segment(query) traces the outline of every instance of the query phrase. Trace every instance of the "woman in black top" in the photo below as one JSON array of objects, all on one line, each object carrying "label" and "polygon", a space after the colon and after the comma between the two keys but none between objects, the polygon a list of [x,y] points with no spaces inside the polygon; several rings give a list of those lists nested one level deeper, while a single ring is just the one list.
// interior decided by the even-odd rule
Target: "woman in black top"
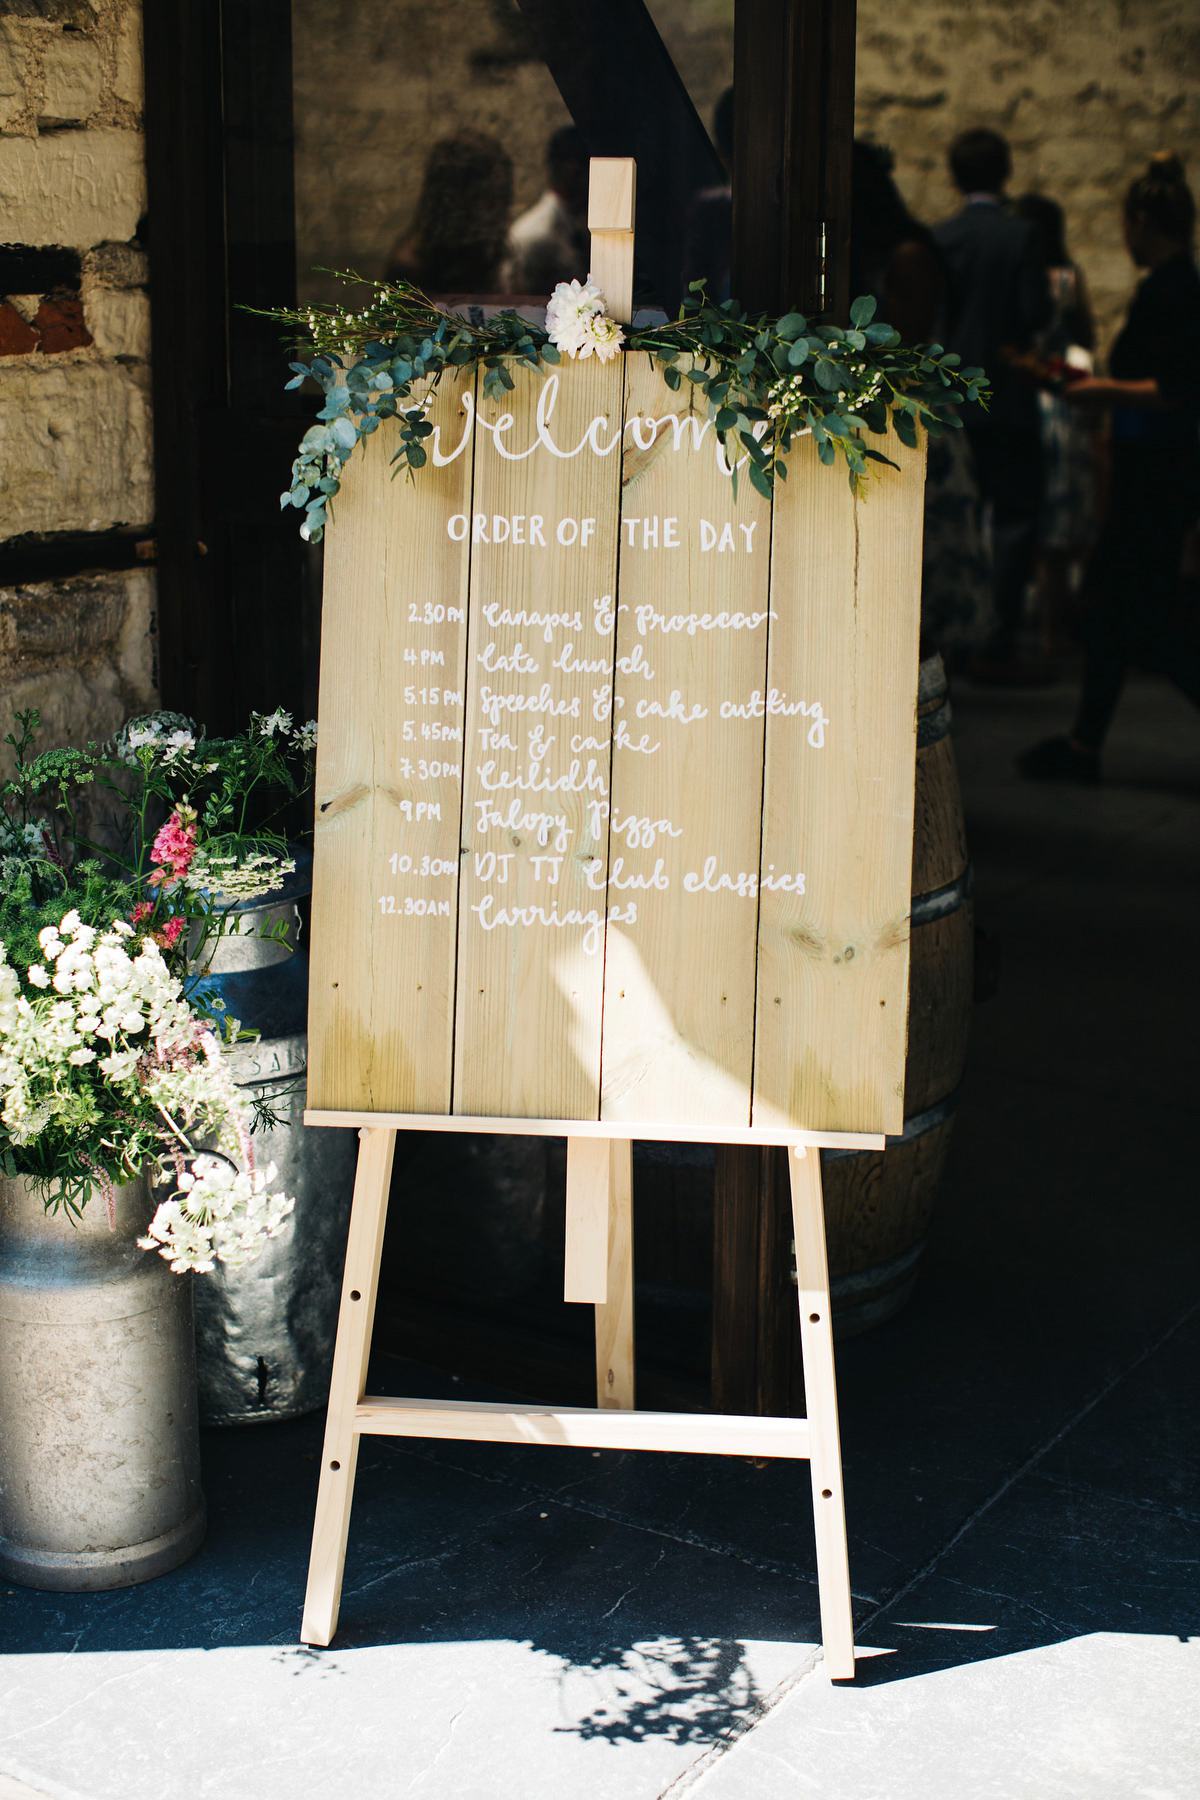
[{"label": "woman in black top", "polygon": [[1130,665],[1168,674],[1192,701],[1200,706],[1200,646],[1172,620],[1184,537],[1200,511],[1200,279],[1191,250],[1197,208],[1177,157],[1163,153],[1132,186],[1125,203],[1125,239],[1134,263],[1147,270],[1109,357],[1110,377],[1088,377],[1067,387],[1064,396],[1079,406],[1110,407],[1111,489],[1107,511],[1084,581],[1085,673],[1079,711],[1070,737],[1048,739],[1019,756],[1018,769],[1028,777],[1098,781],[1100,750]]}]

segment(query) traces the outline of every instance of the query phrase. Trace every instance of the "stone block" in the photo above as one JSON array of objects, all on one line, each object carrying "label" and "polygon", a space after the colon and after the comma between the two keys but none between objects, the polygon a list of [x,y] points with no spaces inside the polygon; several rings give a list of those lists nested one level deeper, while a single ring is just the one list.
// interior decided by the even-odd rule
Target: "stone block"
[{"label": "stone block", "polygon": [[39,122],[55,124],[86,121],[99,107],[102,90],[101,47],[93,37],[73,33],[52,39],[45,46],[43,68],[43,94],[39,109]]},{"label": "stone block", "polygon": [[105,240],[127,241],[132,238],[147,201],[142,138],[137,132],[108,128],[59,132],[34,138],[10,137],[0,140],[0,208],[6,241],[30,244],[54,244],[85,248]]},{"label": "stone block", "polygon": [[[43,719],[38,741],[43,748],[62,743],[80,745],[109,736],[128,717],[153,709],[158,704],[155,661],[155,578],[152,570],[133,569],[0,589],[0,739],[18,709],[36,705]],[[11,772],[11,752],[0,745],[0,776]]]},{"label": "stone block", "polygon": [[[5,722],[2,736],[7,735],[17,712],[34,706],[41,716],[38,745],[43,748],[69,744],[79,748],[113,735],[128,716],[144,709],[124,704],[116,669],[103,664],[89,674],[70,668],[35,675],[0,685],[0,721]],[[10,777],[13,771],[12,747],[0,742],[0,778]]]},{"label": "stone block", "polygon": [[113,657],[124,620],[126,601],[122,575],[97,574],[54,582],[41,582],[0,590],[0,672],[9,676],[25,676],[66,665],[79,666],[93,663],[107,651]]},{"label": "stone block", "polygon": [[27,52],[25,43],[6,22],[0,21],[0,127],[8,123],[9,119],[22,110],[25,92],[25,75]]},{"label": "stone block", "polygon": [[85,315],[95,344],[104,355],[148,360],[150,355],[150,306],[148,297],[144,292],[95,287],[85,294]]},{"label": "stone block", "polygon": [[82,261],[82,269],[85,282],[101,283],[110,288],[124,289],[146,286],[149,276],[149,260],[146,252],[128,244],[118,243],[101,243],[87,251]]},{"label": "stone block", "polygon": [[136,107],[141,107],[144,96],[144,75],[141,6],[135,3],[128,5],[123,17],[117,41],[116,68],[113,91],[116,98]]},{"label": "stone block", "polygon": [[0,488],[0,540],[26,532],[103,530],[115,524],[144,525],[154,516],[148,371],[127,366],[44,362],[40,359],[0,366],[0,466],[5,472]]}]

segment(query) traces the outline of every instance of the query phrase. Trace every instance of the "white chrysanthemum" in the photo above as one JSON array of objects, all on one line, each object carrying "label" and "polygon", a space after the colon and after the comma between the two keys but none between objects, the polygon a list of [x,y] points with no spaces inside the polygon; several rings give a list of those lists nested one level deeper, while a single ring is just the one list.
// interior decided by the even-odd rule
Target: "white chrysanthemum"
[{"label": "white chrysanthemum", "polygon": [[560,351],[565,351],[573,357],[585,354],[584,345],[588,340],[587,329],[591,320],[605,312],[604,295],[590,274],[585,284],[575,280],[559,283],[554,289],[546,311],[546,328],[551,341]]},{"label": "white chrysanthemum", "polygon": [[624,330],[617,321],[601,314],[592,317],[585,325],[583,342],[578,352],[578,356],[582,359],[594,354],[600,362],[608,361],[618,354],[624,341]]}]

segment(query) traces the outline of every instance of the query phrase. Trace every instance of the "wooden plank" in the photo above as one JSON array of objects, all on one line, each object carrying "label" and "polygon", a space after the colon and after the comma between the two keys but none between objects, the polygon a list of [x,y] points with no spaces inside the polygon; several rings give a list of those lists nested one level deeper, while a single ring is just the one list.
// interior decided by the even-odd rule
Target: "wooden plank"
[{"label": "wooden plank", "polygon": [[588,221],[591,238],[591,273],[605,297],[607,315],[627,324],[633,319],[633,270],[636,190],[636,164],[633,158],[594,158],[590,159]]},{"label": "wooden plank", "polygon": [[595,1332],[597,1403],[600,1408],[631,1411],[635,1404],[635,1369],[632,1141],[610,1139],[607,1145],[609,1186],[606,1295],[595,1307]]},{"label": "wooden plank", "polygon": [[610,915],[605,981],[602,1118],[616,1120],[651,1117],[710,1126],[749,1124],[753,1059],[754,983],[770,558],[770,506],[741,475],[736,492],[704,403],[689,381],[674,395],[647,357],[628,358],[617,639],[609,885]]},{"label": "wooden plank", "polygon": [[364,1393],[395,1144],[395,1132],[386,1128],[362,1131],[348,1240],[301,1637],[305,1644],[328,1645],[336,1629],[358,1450],[357,1407]]},{"label": "wooden plank", "polygon": [[[816,1130],[850,1128],[898,1133],[902,1128],[918,651],[918,606],[924,453],[906,451],[893,436],[888,447],[902,467],[870,481],[865,499],[855,500],[841,475],[818,468],[810,438],[794,447],[789,478],[776,493],[773,519],[772,605],[766,738],[753,1123],[792,1121]],[[771,884],[803,875],[803,893]]]},{"label": "wooden plank", "polygon": [[809,1454],[809,1425],[807,1420],[738,1418],[717,1415],[562,1408],[367,1396],[355,1410],[355,1428],[360,1433],[392,1436],[481,1440],[603,1449],[648,1450],[710,1454],[804,1458]]},{"label": "wooden plank", "polygon": [[[612,1139],[628,1137],[638,1141],[696,1142],[697,1130],[693,1125],[664,1125],[651,1121],[624,1123],[524,1117],[517,1118],[488,1115],[455,1115],[434,1118],[421,1114],[375,1113],[312,1110],[304,1112],[304,1124],[318,1127],[381,1126],[401,1130],[479,1132],[500,1132],[519,1135]],[[736,1144],[795,1144],[852,1150],[883,1150],[886,1141],[882,1133],[805,1131],[791,1126],[740,1128],[718,1126],[705,1133],[705,1142]]]},{"label": "wooden plank", "polygon": [[564,1302],[603,1304],[607,1298],[608,1253],[610,1225],[611,1141],[598,1138],[567,1138]]},{"label": "wooden plank", "polygon": [[[467,453],[441,467],[434,458],[411,480],[391,478],[392,435],[386,424],[364,443],[347,467],[326,551],[317,773],[309,1033],[309,1096],[318,1107],[446,1113],[450,1108],[469,541],[450,538],[449,523],[470,513],[471,459]],[[436,391],[430,415],[448,452],[460,441],[474,378],[461,385],[448,375]]]},{"label": "wooden plank", "polygon": [[830,1296],[819,1154],[792,1152],[789,1156],[798,1281],[798,1294],[807,1409],[810,1429],[810,1460],[824,1658],[830,1679],[854,1679],[854,1633],[844,1503]]},{"label": "wooden plank", "polygon": [[453,1110],[464,1114],[598,1118],[600,1022],[603,978],[611,699],[622,390],[620,359],[605,366],[589,361],[545,377],[514,367],[515,389],[502,404],[481,401],[476,431],[474,513],[480,541],[473,543],[469,607],[469,668]]}]

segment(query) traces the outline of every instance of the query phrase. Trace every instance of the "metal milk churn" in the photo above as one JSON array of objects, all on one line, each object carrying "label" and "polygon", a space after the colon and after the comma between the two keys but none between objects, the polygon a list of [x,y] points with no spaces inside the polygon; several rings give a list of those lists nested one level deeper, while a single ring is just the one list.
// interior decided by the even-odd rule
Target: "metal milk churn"
[{"label": "metal milk churn", "polygon": [[[328,1395],[358,1143],[355,1130],[304,1128],[308,962],[296,903],[311,891],[311,855],[293,849],[297,870],[269,895],[232,904],[238,925],[217,942],[206,970],[206,984],[224,999],[228,1012],[259,1032],[259,1039],[226,1053],[238,1087],[269,1102],[276,1121],[253,1132],[256,1167],[277,1164],[279,1188],[295,1197],[295,1208],[280,1234],[246,1267],[231,1271],[218,1264],[211,1273],[195,1277],[196,1348],[201,1422],[213,1426],[293,1418],[322,1406]],[[280,942],[261,934],[282,928],[287,933]]]},{"label": "metal milk churn", "polygon": [[193,1554],[205,1536],[205,1505],[201,1490],[192,1319],[192,1276],[172,1274],[162,1257],[138,1248],[156,1207],[147,1177],[114,1189],[112,1227],[103,1198],[95,1192],[77,1220],[62,1207],[47,1215],[44,1192],[32,1180],[0,1177],[0,1577],[31,1587],[71,1593],[124,1587],[172,1570]]}]

